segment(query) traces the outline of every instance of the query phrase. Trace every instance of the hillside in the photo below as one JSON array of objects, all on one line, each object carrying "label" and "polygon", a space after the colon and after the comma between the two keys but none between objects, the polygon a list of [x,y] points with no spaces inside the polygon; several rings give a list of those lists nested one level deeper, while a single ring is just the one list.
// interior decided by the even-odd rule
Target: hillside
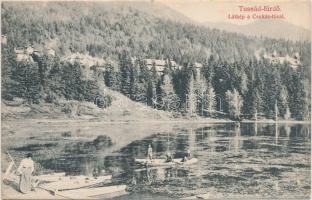
[{"label": "hillside", "polygon": [[[118,54],[123,50],[131,51],[132,56],[138,57],[161,58],[169,57],[181,64],[184,62],[185,57],[194,56],[196,61],[204,62],[211,54],[218,58],[232,62],[236,59],[251,59],[254,55],[255,49],[262,47],[271,52],[276,48],[273,44],[276,41],[267,39],[257,39],[231,33],[223,32],[202,27],[189,22],[188,18],[161,4],[137,2],[123,3],[102,2],[92,3],[81,2],[73,4],[67,2],[30,3],[32,2],[23,3],[5,2],[2,7],[2,35],[6,36],[8,45],[13,48],[23,47],[32,43],[38,50],[44,46],[52,46],[58,55],[67,55],[73,53],[85,53],[102,58],[110,57],[116,59]],[[283,47],[279,51],[283,54],[292,54],[299,51],[302,46],[295,44],[289,44],[284,41],[280,41],[278,46]],[[289,45],[293,48],[287,48]]]},{"label": "hillside", "polygon": [[149,15],[152,15],[159,18],[172,21],[184,23],[196,23],[196,22],[186,16],[171,8],[161,3],[157,2],[149,3],[151,2],[130,2],[132,3],[126,2],[114,2],[113,5],[117,6],[121,6],[130,7],[145,13]]},{"label": "hillside", "polygon": [[1,107],[2,112],[1,115],[2,120],[27,119],[64,119],[87,120],[93,121],[120,122],[143,121],[147,119],[150,121],[165,121],[173,118],[172,113],[166,113],[168,112],[153,109],[142,104],[131,100],[125,96],[115,91],[105,88],[105,93],[113,98],[112,105],[105,109],[101,109],[91,102],[81,102],[73,100],[69,101],[60,101],[57,105],[48,103],[36,104],[26,104],[21,101],[14,104],[10,101],[3,101]]},{"label": "hillside", "polygon": [[260,21],[255,21],[249,24],[243,25],[237,25],[229,23],[218,23],[206,22],[202,25],[212,28],[214,28],[231,32],[241,33],[246,35],[262,37],[266,37],[278,39],[287,39],[295,41],[301,41],[310,40],[311,34],[309,30],[303,28],[281,20],[270,20],[262,21],[258,20]]},{"label": "hillside", "polygon": [[[240,114],[250,118],[256,113],[260,113],[266,117],[273,117],[277,105],[280,117],[309,118],[310,98],[310,41],[295,42],[283,39],[262,38],[208,28],[194,23],[187,18],[161,4],[137,2],[125,3],[103,2],[78,2],[74,4],[69,2],[48,2],[42,3],[34,2],[4,2],[1,9],[2,21],[2,57],[1,61],[2,81],[2,98],[9,102],[20,98],[35,108],[45,103],[57,105],[64,102],[93,102],[95,97],[99,95],[114,104],[111,99],[119,93],[127,96],[133,101],[139,101],[137,97],[143,97],[146,104],[153,107],[156,101],[158,110],[171,111],[172,107],[182,115],[198,115],[206,117],[213,117],[213,111],[228,113],[230,117],[238,119]],[[103,84],[115,92],[111,95],[103,94],[101,88]]]}]

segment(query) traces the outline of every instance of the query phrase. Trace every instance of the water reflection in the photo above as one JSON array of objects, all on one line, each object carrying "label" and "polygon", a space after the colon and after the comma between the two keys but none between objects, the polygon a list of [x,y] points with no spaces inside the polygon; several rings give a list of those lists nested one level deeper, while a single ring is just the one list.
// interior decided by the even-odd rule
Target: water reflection
[{"label": "water reflection", "polygon": [[[309,190],[303,189],[310,187],[310,180],[305,177],[310,177],[310,143],[309,128],[299,125],[285,125],[243,124],[241,125],[233,124],[219,126],[183,129],[178,132],[168,133],[160,133],[147,137],[142,140],[131,143],[122,149],[121,153],[128,152],[133,152],[127,155],[133,157],[145,158],[146,154],[147,144],[152,143],[158,157],[163,157],[168,148],[172,151],[177,152],[174,157],[179,157],[179,153],[184,151],[189,147],[195,157],[199,158],[200,162],[190,168],[183,168],[177,167],[150,169],[142,170],[135,174],[136,179],[136,183],[144,183],[154,189],[158,188],[161,183],[163,187],[170,186],[171,191],[178,191],[179,189],[188,190],[194,189],[200,187],[209,187],[223,193],[234,192],[253,193],[258,194],[263,192],[267,195],[276,195],[281,192],[302,191],[305,194],[309,194]],[[142,152],[134,152],[128,149],[142,149]],[[304,184],[294,186],[293,183],[301,183],[303,180]],[[295,187],[290,191],[288,189],[289,187]]]},{"label": "water reflection", "polygon": [[[310,168],[310,146],[311,142],[309,125],[292,124],[232,123],[227,124],[176,126],[163,130],[160,125],[158,131],[139,133],[142,137],[138,138],[134,135],[125,135],[117,140],[111,135],[98,134],[94,139],[83,139],[69,140],[78,133],[67,133],[62,135],[63,140],[67,138],[63,146],[58,145],[42,146],[51,150],[60,149],[53,158],[46,158],[42,157],[40,161],[44,168],[56,171],[65,171],[70,174],[113,174],[114,182],[130,184],[132,191],[161,193],[179,196],[183,193],[201,189],[203,191],[207,190],[224,194],[255,194],[263,196],[275,197],[281,194],[309,196],[310,192]],[[147,168],[138,165],[134,162],[134,158],[146,158],[148,144],[151,144],[156,158],[165,158],[166,152],[171,151],[175,158],[181,158],[189,148],[193,156],[199,160],[196,164],[188,166],[179,165],[175,166]],[[32,151],[24,146],[14,149],[18,151]],[[34,137],[28,140],[37,140],[41,138]],[[46,139],[45,143],[51,143],[51,140]],[[117,148],[117,144],[126,144]],[[42,150],[37,148],[38,154]],[[102,129],[107,130],[107,126]],[[92,127],[88,131],[92,132]]]}]

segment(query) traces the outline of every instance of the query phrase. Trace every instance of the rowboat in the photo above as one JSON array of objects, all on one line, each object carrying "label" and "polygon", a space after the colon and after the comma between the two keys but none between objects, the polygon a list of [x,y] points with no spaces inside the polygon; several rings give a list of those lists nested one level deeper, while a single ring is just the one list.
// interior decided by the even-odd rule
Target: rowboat
[{"label": "rowboat", "polygon": [[60,180],[53,182],[48,183],[40,184],[40,187],[47,190],[55,191],[72,190],[88,187],[93,187],[106,182],[110,181],[112,177],[113,176],[109,175],[107,176],[92,177],[84,176],[65,176],[60,179]]},{"label": "rowboat", "polygon": [[69,199],[94,199],[101,196],[105,195],[105,196],[116,193],[125,194],[126,194],[126,185],[114,185],[116,186],[111,186],[92,188],[87,188],[72,190],[57,192],[56,195]]},{"label": "rowboat", "polygon": [[171,165],[164,165],[162,166],[154,166],[146,168],[147,167],[139,168],[134,170],[135,172],[139,172],[148,170],[152,170],[157,169],[157,170],[162,169],[166,169],[174,167]]},{"label": "rowboat", "polygon": [[[34,181],[35,180],[37,180],[41,182],[55,182],[61,180],[66,177],[65,174],[66,173],[55,173],[53,174],[47,174],[35,176],[33,176]],[[7,179],[12,181],[17,182],[19,181],[19,176],[15,174],[11,173],[10,174],[4,175],[3,176],[3,180]]]},{"label": "rowboat", "polygon": [[55,182],[60,180],[65,177],[65,173],[63,172],[61,173],[46,174],[42,175],[36,176],[33,178],[42,182]]},{"label": "rowboat", "polygon": [[155,166],[164,166],[181,165],[189,165],[194,164],[198,162],[198,159],[196,158],[192,158],[184,162],[183,163],[181,158],[178,159],[174,159],[170,162],[167,162],[166,159],[151,159],[153,160],[147,159],[135,159],[135,163],[136,162],[142,165]]},{"label": "rowboat", "polygon": [[[7,152],[11,160],[11,161],[8,166],[5,172],[2,176],[2,180],[6,180],[5,179],[13,181],[19,181],[19,177],[15,174],[15,170],[12,170],[14,166],[17,170],[17,167],[10,154]],[[54,182],[59,180],[63,177],[65,177],[65,172],[60,172],[62,173],[42,174],[44,175],[33,176],[34,180],[37,180],[43,182]]]}]

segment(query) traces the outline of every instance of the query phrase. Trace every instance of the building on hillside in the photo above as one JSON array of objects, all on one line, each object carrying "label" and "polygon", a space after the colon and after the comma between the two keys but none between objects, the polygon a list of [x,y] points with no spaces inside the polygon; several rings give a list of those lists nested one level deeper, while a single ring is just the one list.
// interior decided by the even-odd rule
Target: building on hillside
[{"label": "building on hillside", "polygon": [[200,63],[196,62],[195,61],[194,66],[196,70],[202,70],[200,69],[204,66]]},{"label": "building on hillside", "polygon": [[285,56],[278,56],[275,51],[270,55],[271,54],[264,54],[263,56],[264,58],[269,60],[272,64],[282,64],[286,63],[290,65],[293,69],[297,69],[301,64],[300,60],[300,56],[298,52],[293,54],[292,56],[287,55]]},{"label": "building on hillside", "polygon": [[93,57],[87,54],[75,53],[73,53],[62,59],[72,64],[77,63],[83,66],[90,68],[91,66],[98,65],[105,65],[105,60],[101,59],[102,58]]},{"label": "building on hillside", "polygon": [[195,67],[196,72],[196,76],[199,77],[201,70],[203,66],[201,63],[195,62],[193,65],[194,69]]},{"label": "building on hillside", "polygon": [[69,63],[73,64],[78,63],[83,71],[83,78],[86,80],[92,80],[94,75],[94,73],[95,71],[100,72],[101,70],[101,72],[105,71],[105,65],[106,63],[104,59],[96,57],[93,57],[88,54],[77,53],[73,53],[63,58],[63,60]]},{"label": "building on hillside", "polygon": [[34,49],[31,45],[27,45],[29,46],[15,48],[14,50],[16,57],[17,61],[29,61],[33,62],[32,56],[31,56],[34,51]]},{"label": "building on hillside", "polygon": [[47,49],[47,53],[49,56],[53,56],[53,58],[56,54],[55,50],[53,48],[49,48]]},{"label": "building on hillside", "polygon": [[[166,67],[168,67],[166,60],[160,59],[162,60],[156,59],[145,59],[146,64],[148,69],[150,70],[155,66],[156,71],[158,74],[162,74],[164,71]],[[171,66],[173,70],[181,69],[181,65],[180,67],[175,61],[170,61]]]},{"label": "building on hillside", "polygon": [[16,54],[24,54],[24,48],[22,47],[16,47],[18,48],[14,48],[15,55]]},{"label": "building on hillside", "polygon": [[15,54],[17,59],[17,61],[29,61],[33,62],[34,61],[33,58],[34,56],[41,57],[46,54],[46,55],[53,56],[53,58],[56,54],[54,49],[53,48],[49,48],[45,49],[39,46],[28,45],[23,47],[18,47],[14,49]]},{"label": "building on hillside", "polygon": [[7,37],[5,35],[1,35],[1,43],[2,45],[6,45],[7,43]]},{"label": "building on hillside", "polygon": [[25,54],[30,55],[36,50],[32,47],[34,46],[29,45],[27,46],[25,46]]},{"label": "building on hillside", "polygon": [[146,59],[145,61],[148,69],[151,70],[153,67],[154,65],[156,70],[158,72],[163,72],[166,66],[166,62],[165,60],[151,59]]}]

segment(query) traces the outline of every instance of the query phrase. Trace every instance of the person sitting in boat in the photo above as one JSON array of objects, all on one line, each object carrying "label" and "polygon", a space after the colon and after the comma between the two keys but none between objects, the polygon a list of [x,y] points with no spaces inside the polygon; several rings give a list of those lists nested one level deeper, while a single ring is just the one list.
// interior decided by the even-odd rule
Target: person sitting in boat
[{"label": "person sitting in boat", "polygon": [[148,158],[151,162],[152,160],[152,159],[153,155],[152,157],[153,151],[151,145],[152,144],[149,144],[148,149]]},{"label": "person sitting in boat", "polygon": [[93,177],[98,177],[100,174],[100,169],[97,167],[94,168],[92,173]]},{"label": "person sitting in boat", "polygon": [[187,156],[184,156],[181,161],[182,162],[187,162],[188,160]]},{"label": "person sitting in boat", "polygon": [[17,167],[17,172],[20,176],[19,186],[19,190],[23,193],[27,193],[34,189],[33,178],[32,174],[33,174],[35,168],[34,167],[34,162],[32,159],[32,154],[30,153],[28,153],[26,157],[21,162],[18,168]]},{"label": "person sitting in boat", "polygon": [[187,158],[190,159],[191,159],[191,153],[189,148],[187,151]]},{"label": "person sitting in boat", "polygon": [[185,162],[191,159],[191,154],[190,149],[188,149],[186,155],[183,157],[181,162]]},{"label": "person sitting in boat", "polygon": [[167,152],[166,157],[166,161],[164,162],[172,162],[173,161],[172,154],[169,152]]}]

